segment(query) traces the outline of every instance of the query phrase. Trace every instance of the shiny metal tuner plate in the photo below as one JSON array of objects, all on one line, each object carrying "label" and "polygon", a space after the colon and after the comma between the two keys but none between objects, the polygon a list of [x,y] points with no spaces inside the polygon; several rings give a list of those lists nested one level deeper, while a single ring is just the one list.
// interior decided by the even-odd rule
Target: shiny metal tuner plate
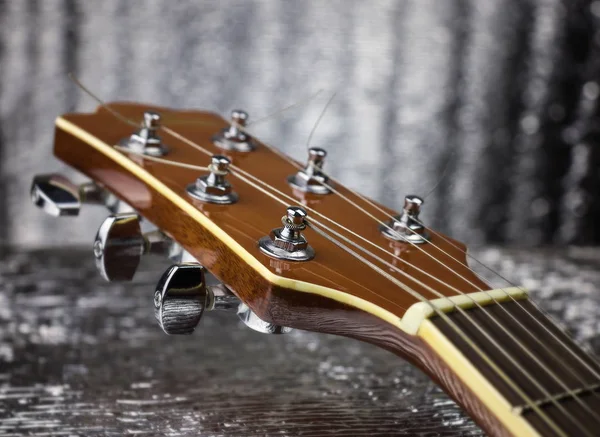
[{"label": "shiny metal tuner plate", "polygon": [[219,148],[230,151],[245,152],[249,152],[255,149],[256,145],[253,139],[244,129],[247,123],[249,116],[245,111],[239,109],[231,111],[231,118],[232,122],[230,126],[223,129],[217,134],[213,136],[212,141]]},{"label": "shiny metal tuner plate", "polygon": [[331,193],[332,184],[328,177],[322,170],[327,154],[326,150],[316,147],[310,147],[308,161],[304,169],[300,170],[296,173],[287,177],[288,184],[293,188],[302,192],[319,195],[323,195]]},{"label": "shiny metal tuner plate", "polygon": [[164,144],[157,132],[160,127],[160,114],[150,111],[146,111],[143,115],[143,119],[141,128],[129,137],[120,141],[119,145],[123,148],[133,152],[158,157],[168,154],[168,147]]},{"label": "shiny metal tuner plate", "polygon": [[263,320],[252,311],[251,311],[249,307],[244,304],[240,304],[237,314],[240,320],[248,327],[258,332],[268,334],[285,334],[290,332],[294,329],[278,325]]},{"label": "shiny metal tuner plate", "polygon": [[32,203],[50,215],[55,217],[64,216],[78,216],[81,206],[79,191],[79,187],[71,182],[64,176],[57,174],[44,174],[42,175],[36,175],[33,179],[30,192]]},{"label": "shiny metal tuner plate", "polygon": [[138,215],[134,213],[124,213],[109,216],[102,224],[98,231],[94,242],[93,249],[97,267],[102,276],[108,281],[131,281],[137,269],[142,255],[145,251],[145,240],[142,234]]},{"label": "shiny metal tuner plate", "polygon": [[229,172],[229,167],[231,163],[230,159],[221,155],[214,155],[211,159],[211,163],[209,167],[210,174],[198,177],[195,183],[188,185],[187,190],[188,195],[193,198],[204,202],[216,204],[232,204],[238,202],[238,195],[234,192],[232,187],[226,177]]},{"label": "shiny metal tuner plate", "polygon": [[207,271],[199,263],[181,263],[172,266],[166,270],[158,282],[154,295],[154,305],[155,317],[164,332],[169,335],[190,334],[195,330],[204,312],[213,310],[236,311],[240,303],[239,299],[234,295],[223,285],[207,285]]},{"label": "shiny metal tuner plate", "polygon": [[406,196],[402,214],[393,218],[390,222],[380,226],[379,229],[382,235],[391,240],[411,244],[422,244],[427,243],[430,237],[424,226],[419,220],[419,213],[424,200],[418,196],[413,195]]},{"label": "shiny metal tuner plate", "polygon": [[287,207],[286,216],[282,217],[283,228],[273,229],[268,236],[263,237],[259,239],[258,244],[260,250],[267,255],[276,259],[290,261],[308,261],[314,258],[315,251],[308,243],[302,232],[306,227],[305,219],[307,215],[306,211],[302,208],[294,206]]}]

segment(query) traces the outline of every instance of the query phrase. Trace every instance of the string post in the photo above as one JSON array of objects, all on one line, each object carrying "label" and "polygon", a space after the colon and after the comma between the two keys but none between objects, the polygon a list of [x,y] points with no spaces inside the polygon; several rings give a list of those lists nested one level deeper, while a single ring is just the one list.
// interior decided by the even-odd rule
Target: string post
[{"label": "string post", "polygon": [[152,111],[145,111],[143,117],[140,129],[129,137],[120,141],[119,145],[131,152],[158,157],[168,154],[168,148],[163,143],[157,132],[160,127],[161,117],[159,113]]},{"label": "string post", "polygon": [[272,229],[268,236],[263,237],[259,241],[259,247],[262,252],[269,256],[280,260],[297,261],[307,261],[315,257],[315,251],[308,243],[302,232],[307,226],[306,218],[307,214],[303,208],[295,206],[289,206],[281,220],[283,227]]},{"label": "string post", "polygon": [[213,155],[211,158],[211,163],[208,167],[210,173],[197,178],[193,184],[188,185],[187,190],[188,195],[198,200],[209,203],[222,204],[231,204],[237,202],[238,196],[233,190],[231,185],[226,178],[229,173],[229,168],[231,163],[230,159],[222,155]]},{"label": "string post", "polygon": [[236,109],[231,112],[231,123],[229,127],[224,128],[218,133],[212,137],[212,141],[216,146],[226,150],[242,152],[248,152],[255,149],[256,145],[252,137],[246,132],[245,128],[248,122],[249,116],[247,112],[239,109]]},{"label": "string post", "polygon": [[424,200],[420,197],[416,195],[406,195],[404,203],[403,212],[384,225],[380,226],[380,231],[385,237],[395,241],[412,244],[421,244],[425,243],[429,240],[429,236],[425,228],[419,220],[419,216]]},{"label": "string post", "polygon": [[289,185],[293,188],[302,192],[322,195],[331,193],[330,185],[328,176],[322,171],[327,153],[325,149],[317,147],[312,147],[308,149],[308,160],[304,169],[299,170],[296,174],[290,175],[287,179]]}]

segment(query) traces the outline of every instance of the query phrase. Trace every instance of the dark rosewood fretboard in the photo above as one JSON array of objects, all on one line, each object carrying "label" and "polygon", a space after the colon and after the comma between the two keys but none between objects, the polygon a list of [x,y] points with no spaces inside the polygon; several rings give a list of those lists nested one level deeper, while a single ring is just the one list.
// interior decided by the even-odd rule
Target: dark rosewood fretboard
[{"label": "dark rosewood fretboard", "polygon": [[[559,329],[530,301],[520,301],[467,310],[471,318],[487,333],[488,337],[478,329],[461,312],[454,312],[448,315],[478,346],[490,358],[533,400],[552,422],[568,435],[600,435],[600,419],[589,412],[600,412],[600,368],[587,354]],[[533,427],[545,436],[558,435],[549,424],[516,393],[484,361],[441,317],[433,317],[432,321],[496,388]],[[485,312],[490,314],[503,325],[513,338],[496,324]],[[533,357],[525,352],[524,347],[544,365],[539,364]],[[548,368],[558,377],[559,382],[549,373]],[[543,391],[528,377],[526,373],[541,386]],[[568,393],[561,383],[577,395]],[[506,353],[517,362],[512,362]],[[491,342],[489,336],[498,344]],[[522,346],[517,344],[515,337]]]}]

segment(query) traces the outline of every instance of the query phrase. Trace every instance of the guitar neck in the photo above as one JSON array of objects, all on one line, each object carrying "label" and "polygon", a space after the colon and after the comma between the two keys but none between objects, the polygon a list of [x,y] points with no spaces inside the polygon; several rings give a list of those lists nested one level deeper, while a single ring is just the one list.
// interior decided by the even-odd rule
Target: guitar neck
[{"label": "guitar neck", "polygon": [[[425,321],[418,333],[443,363],[440,369],[430,368],[441,381],[442,386],[460,403],[493,435],[513,434],[518,436],[533,435],[594,435],[600,425],[595,415],[600,408],[599,381],[600,370],[595,361],[556,326],[531,301],[523,300],[502,303],[448,314],[448,319],[437,316]],[[469,390],[458,394],[451,377],[444,380],[444,367],[452,371]],[[470,344],[455,328],[469,335]]]}]

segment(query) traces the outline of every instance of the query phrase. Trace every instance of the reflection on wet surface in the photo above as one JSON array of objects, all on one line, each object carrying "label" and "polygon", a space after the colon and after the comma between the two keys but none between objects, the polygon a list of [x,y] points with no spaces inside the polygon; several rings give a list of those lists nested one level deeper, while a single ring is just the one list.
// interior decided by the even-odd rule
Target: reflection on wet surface
[{"label": "reflection on wet surface", "polygon": [[[377,436],[445,436],[482,435],[480,430],[449,399],[420,372],[389,353],[353,340],[296,331],[285,336],[266,336],[247,329],[233,314],[207,313],[194,336],[167,337],[153,320],[153,286],[169,263],[159,259],[146,259],[133,284],[107,284],[96,274],[91,250],[70,249],[32,252],[12,250],[2,256],[0,264],[0,436],[33,435],[39,436],[150,435],[187,436],[301,436]],[[530,288],[541,305],[566,323],[578,339],[591,343],[599,351],[600,254],[598,250],[538,251],[501,251],[490,249],[476,252],[490,265]]]}]

